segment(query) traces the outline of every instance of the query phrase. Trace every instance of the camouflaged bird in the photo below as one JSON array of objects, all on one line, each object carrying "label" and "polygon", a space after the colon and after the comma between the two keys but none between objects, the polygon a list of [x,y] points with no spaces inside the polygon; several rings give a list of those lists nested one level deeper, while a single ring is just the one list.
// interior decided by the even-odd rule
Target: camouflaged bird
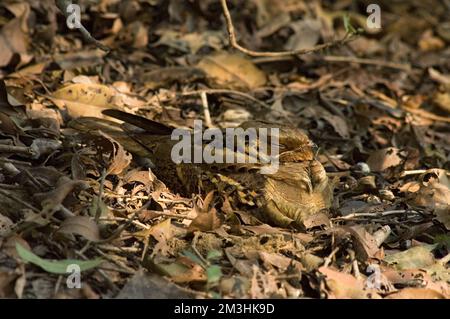
[{"label": "camouflaged bird", "polygon": [[[278,157],[279,163],[278,170],[273,174],[261,174],[261,163],[185,163],[175,164],[171,157],[172,148],[178,141],[171,140],[172,128],[145,118],[115,110],[107,110],[103,113],[133,125],[121,124],[96,118],[81,118],[71,121],[70,126],[84,132],[100,130],[114,138],[129,151],[143,157],[149,158],[155,166],[154,173],[172,190],[188,195],[200,192],[207,193],[213,189],[221,195],[227,197],[235,208],[242,204],[255,208],[264,214],[270,221],[279,226],[286,227],[291,224],[302,225],[307,218],[322,211],[326,211],[331,205],[333,193],[331,184],[322,165],[314,157],[313,144],[303,131],[294,127],[260,121],[250,121],[242,123],[239,127],[243,129],[254,128],[278,128]],[[247,144],[244,152],[248,152]]]}]

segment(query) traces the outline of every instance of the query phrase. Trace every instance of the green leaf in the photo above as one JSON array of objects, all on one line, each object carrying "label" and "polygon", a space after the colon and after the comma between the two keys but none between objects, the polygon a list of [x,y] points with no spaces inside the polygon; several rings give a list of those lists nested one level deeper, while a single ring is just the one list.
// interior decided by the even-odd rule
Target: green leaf
[{"label": "green leaf", "polygon": [[68,259],[56,261],[52,261],[44,259],[36,255],[22,246],[16,242],[16,249],[19,255],[24,261],[29,262],[38,266],[50,273],[61,274],[68,274],[67,269],[69,265],[77,264],[80,268],[80,271],[84,271],[98,266],[104,261],[101,259],[88,260],[88,261]]},{"label": "green leaf", "polygon": [[355,34],[359,32],[351,25],[350,18],[348,14],[345,14],[343,17],[343,21],[344,27],[347,33],[351,34]]},{"label": "green leaf", "polygon": [[208,267],[206,271],[207,275],[207,280],[209,284],[213,283],[217,283],[220,279],[222,277],[222,273],[221,268],[217,265],[213,265],[209,267]]},{"label": "green leaf", "polygon": [[218,258],[222,256],[222,252],[214,249],[214,250],[209,251],[206,258],[208,261],[211,260],[217,259]]},{"label": "green leaf", "polygon": [[439,246],[444,247],[448,249],[450,248],[450,236],[446,234],[441,234],[434,237],[434,242],[439,245]]}]

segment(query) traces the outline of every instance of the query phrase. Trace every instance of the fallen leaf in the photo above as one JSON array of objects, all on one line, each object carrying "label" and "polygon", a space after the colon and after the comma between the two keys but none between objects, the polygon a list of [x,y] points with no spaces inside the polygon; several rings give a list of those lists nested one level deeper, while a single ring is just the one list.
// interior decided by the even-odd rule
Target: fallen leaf
[{"label": "fallen leaf", "polygon": [[30,12],[30,7],[28,3],[22,3],[21,6],[23,7],[19,16],[6,23],[0,31],[0,68],[8,65],[15,54],[19,55],[21,64],[28,63],[32,58],[32,56],[27,54],[28,47],[30,42],[27,22]]},{"label": "fallen leaf", "polygon": [[444,295],[434,290],[429,289],[425,288],[405,288],[401,290],[401,291],[393,293],[385,297],[385,299],[448,299]]},{"label": "fallen leaf", "polygon": [[198,63],[197,67],[203,70],[207,75],[210,78],[221,87],[240,89],[253,89],[262,86],[266,83],[266,75],[249,60],[241,55],[224,52],[218,52],[205,57]]},{"label": "fallen leaf", "polygon": [[364,299],[368,298],[375,299],[380,299],[381,297],[377,294],[375,290],[367,290],[364,288],[364,284],[363,280],[358,280],[353,276],[349,274],[343,273],[331,268],[327,267],[321,267],[317,270],[325,276],[325,280],[328,290],[329,298],[346,299],[346,298],[357,299]]},{"label": "fallen leaf", "polygon": [[309,49],[315,46],[318,42],[320,38],[320,33],[321,25],[320,21],[307,18],[303,20],[295,21],[289,24],[289,26],[294,32],[285,45],[285,50],[296,50]]},{"label": "fallen leaf", "polygon": [[398,149],[392,147],[388,148],[382,149],[372,152],[367,160],[367,162],[372,172],[382,172],[388,168],[400,165],[402,162],[402,158],[399,156],[400,152]]},{"label": "fallen leaf", "polygon": [[423,246],[415,246],[405,251],[392,254],[385,256],[384,260],[389,264],[393,265],[393,267],[400,270],[424,268],[428,266],[432,265],[436,262],[432,253],[431,254],[431,249]]},{"label": "fallen leaf", "polygon": [[100,118],[106,118],[102,113],[103,110],[111,108],[117,108],[122,105],[120,94],[114,89],[102,84],[80,83],[74,83],[66,86],[56,91],[49,97],[55,104],[59,108],[63,110],[67,110],[68,114],[73,118],[84,116],[88,116]]},{"label": "fallen leaf", "polygon": [[122,145],[113,138],[107,134],[99,130],[99,134],[110,142],[110,146],[112,147],[110,158],[110,162],[107,170],[107,174],[111,174],[116,175],[121,174],[130,164],[132,159],[132,155],[126,151]]},{"label": "fallen leaf", "polygon": [[97,242],[101,240],[99,228],[97,224],[90,218],[85,216],[74,216],[68,218],[63,222],[57,232],[68,234],[74,234],[83,236],[86,239],[93,242]]}]

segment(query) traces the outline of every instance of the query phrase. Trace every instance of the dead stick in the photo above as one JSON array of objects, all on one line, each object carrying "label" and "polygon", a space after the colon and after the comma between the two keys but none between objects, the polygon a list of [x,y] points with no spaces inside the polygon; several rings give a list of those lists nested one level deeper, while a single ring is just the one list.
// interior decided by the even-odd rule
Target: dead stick
[{"label": "dead stick", "polygon": [[235,32],[232,20],[227,4],[226,0],[221,0],[221,3],[226,23],[229,39],[230,45],[236,49],[248,55],[255,57],[271,57],[292,56],[301,55],[318,51],[337,45],[341,45],[353,40],[355,38],[353,34],[347,33],[345,35],[342,39],[336,40],[322,44],[317,45],[311,48],[307,49],[273,52],[261,52],[250,50],[241,46],[237,41]]}]

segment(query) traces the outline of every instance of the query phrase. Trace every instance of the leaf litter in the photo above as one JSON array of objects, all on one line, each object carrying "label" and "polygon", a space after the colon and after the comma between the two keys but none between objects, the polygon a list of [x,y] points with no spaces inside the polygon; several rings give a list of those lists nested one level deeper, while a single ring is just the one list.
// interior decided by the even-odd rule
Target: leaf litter
[{"label": "leaf litter", "polygon": [[[445,3],[435,0],[428,10],[415,1],[402,3],[382,1],[383,27],[377,30],[367,28],[365,11],[347,1],[317,2],[313,7],[306,1],[226,1],[237,40],[229,45],[226,22],[216,1],[156,1],[92,2],[81,1],[88,34],[69,30],[52,1],[3,1],[0,11],[0,298],[216,298],[448,298],[450,294],[449,258],[450,242],[450,115],[450,41]],[[317,156],[336,186],[330,216],[314,216],[303,231],[276,227],[260,220],[253,212],[233,206],[225,196],[220,206],[214,194],[196,193],[190,197],[169,187],[174,181],[158,179],[154,164],[146,156],[149,147],[123,134],[122,125],[101,112],[111,108],[139,115],[175,127],[192,128],[194,119],[203,119],[216,127],[232,127],[251,119],[291,124],[306,130],[318,147]],[[83,270],[83,289],[75,292],[60,284],[59,275],[66,274],[68,264],[76,264]],[[359,33],[352,41],[304,55],[292,54],[341,38],[349,31]]]}]

